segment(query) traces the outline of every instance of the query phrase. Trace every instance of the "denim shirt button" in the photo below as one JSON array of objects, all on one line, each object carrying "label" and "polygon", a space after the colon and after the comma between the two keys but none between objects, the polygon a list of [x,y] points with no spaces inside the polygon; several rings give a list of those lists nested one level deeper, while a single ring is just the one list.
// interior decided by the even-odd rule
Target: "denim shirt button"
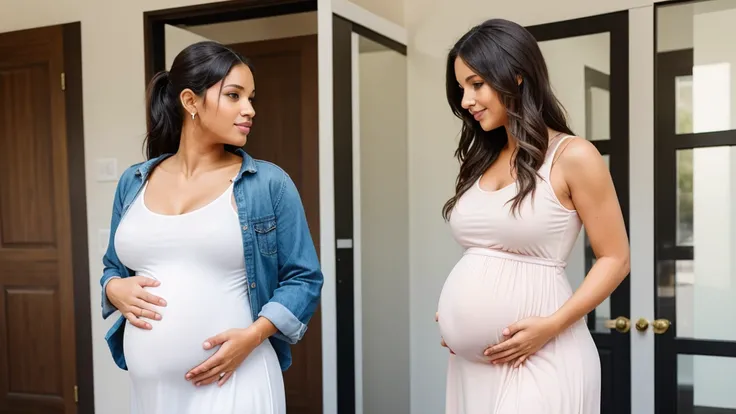
[{"label": "denim shirt button", "polygon": [[252,282],[250,286],[253,290],[254,289],[256,288],[256,283],[254,282]]},{"label": "denim shirt button", "polygon": [[243,230],[247,231],[248,229],[248,225],[244,225],[243,228]]}]

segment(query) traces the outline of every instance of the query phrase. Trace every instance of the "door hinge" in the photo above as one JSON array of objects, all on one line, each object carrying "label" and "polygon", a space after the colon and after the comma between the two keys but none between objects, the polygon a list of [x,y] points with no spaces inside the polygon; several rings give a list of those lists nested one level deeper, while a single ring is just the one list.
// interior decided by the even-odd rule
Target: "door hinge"
[{"label": "door hinge", "polygon": [[65,91],[66,87],[65,80],[65,73],[62,72],[61,75],[61,87],[62,91]]},{"label": "door hinge", "polygon": [[77,403],[79,402],[78,393],[78,387],[76,384],[74,387],[74,402]]}]

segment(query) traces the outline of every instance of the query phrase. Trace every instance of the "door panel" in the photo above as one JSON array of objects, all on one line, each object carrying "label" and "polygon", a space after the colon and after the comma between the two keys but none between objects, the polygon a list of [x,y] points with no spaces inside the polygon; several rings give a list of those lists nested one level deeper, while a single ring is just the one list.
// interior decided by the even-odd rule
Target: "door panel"
[{"label": "door panel", "polygon": [[[293,179],[300,193],[315,246],[319,247],[319,208],[317,78],[317,39],[317,35],[230,45],[253,62],[257,93],[254,105],[256,112],[253,130],[244,149],[254,157],[270,161],[282,167]],[[285,374],[287,412],[310,414],[322,413],[322,363],[320,313],[319,308],[310,321],[308,330],[301,342],[292,347],[293,365]]]},{"label": "door panel", "polygon": [[75,413],[76,407],[74,394],[76,366],[71,224],[67,154],[67,140],[65,98],[61,82],[64,65],[64,28],[59,26],[0,35],[0,350],[0,413]]},{"label": "door panel", "polygon": [[663,327],[655,336],[656,412],[664,414],[736,413],[736,395],[728,381],[736,370],[736,329],[732,322],[736,312],[736,261],[733,257],[736,250],[736,93],[736,57],[730,40],[735,33],[736,5],[730,1],[713,0],[657,6],[655,15],[657,34],[655,81],[656,132],[655,136],[656,178],[656,316]]},{"label": "door panel", "polygon": [[[629,189],[628,64],[628,11],[541,25],[528,28],[538,41],[546,62],[553,90],[567,112],[569,125],[576,135],[586,138],[594,144],[609,166],[626,224],[628,230]],[[630,333],[634,328],[630,318],[630,291],[628,277],[612,294],[587,316],[587,323],[599,352],[601,367],[601,414],[623,414],[631,412],[631,396]],[[573,290],[577,289],[596,261],[595,254],[583,229],[567,261],[566,273]]]}]

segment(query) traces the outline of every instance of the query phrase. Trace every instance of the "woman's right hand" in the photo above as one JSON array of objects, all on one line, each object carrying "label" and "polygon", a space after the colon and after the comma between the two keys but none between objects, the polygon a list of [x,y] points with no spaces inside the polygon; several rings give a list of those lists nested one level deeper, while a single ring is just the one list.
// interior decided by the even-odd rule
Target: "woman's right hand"
[{"label": "woman's right hand", "polygon": [[130,323],[139,328],[149,330],[152,328],[150,324],[141,318],[161,321],[161,316],[156,310],[156,306],[166,306],[166,300],[150,293],[143,288],[148,287],[156,287],[160,285],[160,281],[143,276],[132,276],[125,278],[116,278],[108,282],[106,286],[106,295],[110,301]]}]

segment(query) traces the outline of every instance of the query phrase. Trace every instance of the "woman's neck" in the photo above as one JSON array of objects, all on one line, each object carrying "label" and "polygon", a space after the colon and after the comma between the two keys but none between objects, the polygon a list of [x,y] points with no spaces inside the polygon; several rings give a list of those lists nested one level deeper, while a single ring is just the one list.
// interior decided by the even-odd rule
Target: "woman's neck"
[{"label": "woman's neck", "polygon": [[179,147],[177,153],[172,157],[174,172],[180,173],[186,178],[190,178],[199,174],[214,170],[223,166],[229,158],[224,145],[207,143],[200,137],[195,137],[191,128],[186,128],[182,133]]}]

